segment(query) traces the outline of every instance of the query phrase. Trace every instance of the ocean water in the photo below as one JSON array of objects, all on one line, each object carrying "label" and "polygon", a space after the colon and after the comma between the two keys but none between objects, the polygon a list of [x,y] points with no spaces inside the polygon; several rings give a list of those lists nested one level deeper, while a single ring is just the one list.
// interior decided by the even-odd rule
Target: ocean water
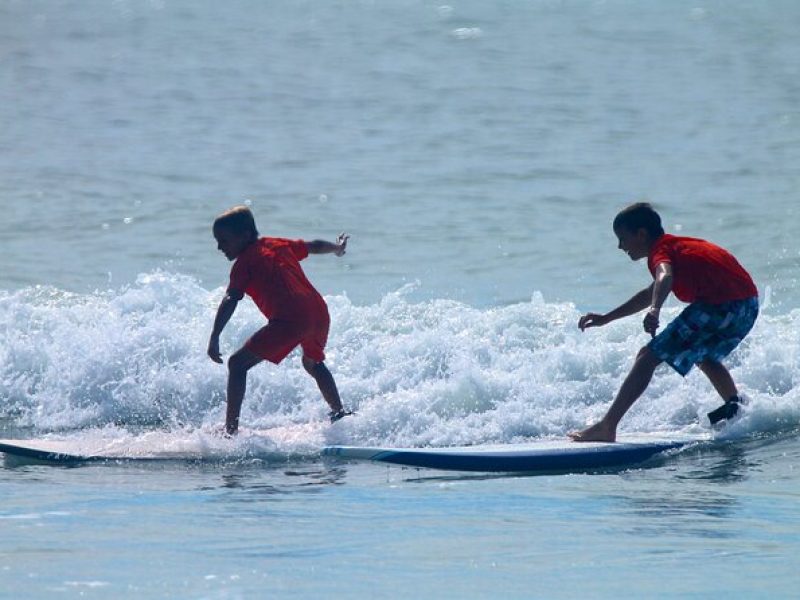
[{"label": "ocean water", "polygon": [[[601,1],[175,2],[170,0],[4,1],[0,3],[0,435],[141,441],[154,430],[194,447],[214,446],[224,417],[225,369],[205,357],[206,340],[230,270],[209,232],[213,217],[233,204],[250,204],[263,234],[313,239],[352,234],[346,257],[310,257],[303,266],[330,306],[332,323],[327,362],[356,417],[328,426],[323,403],[295,353],[281,365],[253,369],[242,415],[244,428],[269,430],[255,454],[245,436],[208,462],[79,467],[11,466],[0,467],[0,598],[505,597],[509,598],[794,597],[800,580],[796,567],[800,535],[800,243],[800,7],[794,2]],[[582,333],[575,326],[582,312],[609,310],[649,283],[646,267],[619,252],[609,224],[620,207],[643,198],[655,203],[669,232],[709,238],[732,250],[755,277],[763,308],[755,330],[727,362],[750,402],[744,416],[710,444],[639,468],[610,473],[528,477],[464,475],[336,462],[319,457],[324,445],[438,446],[514,442],[562,436],[602,415],[646,338],[636,317]],[[621,433],[707,434],[703,415],[719,402],[701,373],[680,377],[664,367],[621,424]],[[264,321],[253,305],[244,301],[222,336],[223,353],[230,354]]]}]

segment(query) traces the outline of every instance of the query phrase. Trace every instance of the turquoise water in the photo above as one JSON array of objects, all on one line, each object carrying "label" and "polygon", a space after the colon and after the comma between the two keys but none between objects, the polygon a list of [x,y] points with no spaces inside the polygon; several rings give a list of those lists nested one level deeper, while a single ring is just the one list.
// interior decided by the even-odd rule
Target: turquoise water
[{"label": "turquoise water", "polygon": [[[322,401],[294,355],[280,366],[254,369],[242,416],[245,427],[269,430],[256,460],[236,444],[229,454],[200,464],[102,465],[68,468],[5,465],[0,471],[0,597],[487,597],[793,597],[797,586],[800,394],[800,249],[796,241],[800,176],[800,9],[792,2],[358,2],[95,2],[1,2],[0,38],[0,438],[43,435],[131,442],[157,431],[182,444],[200,444],[223,422],[225,371],[205,357],[206,340],[230,268],[209,234],[212,217],[234,203],[249,203],[263,233],[311,239],[353,235],[345,258],[311,257],[304,267],[329,303],[333,320],[327,361],[356,417],[328,427]],[[750,402],[744,417],[710,444],[640,468],[615,473],[533,477],[480,477],[334,462],[319,457],[325,444],[428,446],[516,442],[562,435],[601,416],[646,337],[635,317],[582,335],[575,325],[582,312],[608,310],[648,283],[647,270],[618,251],[609,221],[626,202],[645,198],[657,204],[669,232],[710,238],[734,251],[761,289],[762,314],[753,332],[727,363]],[[703,415],[719,401],[700,373],[681,378],[664,368],[622,423],[622,433],[706,434]],[[263,320],[252,305],[243,304],[222,337],[223,353],[230,354]]]}]

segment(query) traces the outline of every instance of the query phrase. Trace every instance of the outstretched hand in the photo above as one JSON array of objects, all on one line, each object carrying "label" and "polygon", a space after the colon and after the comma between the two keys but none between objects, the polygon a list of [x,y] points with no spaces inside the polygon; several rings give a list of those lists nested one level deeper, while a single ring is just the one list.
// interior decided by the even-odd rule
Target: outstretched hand
[{"label": "outstretched hand", "polygon": [[346,253],[346,248],[350,235],[344,232],[337,237],[336,242],[337,248],[334,252],[336,256],[341,257]]},{"label": "outstretched hand", "polygon": [[607,320],[605,316],[600,314],[593,313],[589,313],[579,318],[578,327],[583,331],[587,328],[595,327],[599,327],[607,324]]}]

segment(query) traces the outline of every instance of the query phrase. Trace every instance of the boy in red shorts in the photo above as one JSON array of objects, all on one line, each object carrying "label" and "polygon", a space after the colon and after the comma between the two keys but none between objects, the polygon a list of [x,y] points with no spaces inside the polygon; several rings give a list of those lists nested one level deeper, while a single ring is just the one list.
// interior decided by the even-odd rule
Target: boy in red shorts
[{"label": "boy in red shorts", "polygon": [[[581,317],[578,324],[580,329],[603,326],[617,319],[648,309],[643,322],[644,330],[654,337],[637,355],[634,365],[605,416],[597,423],[581,431],[568,434],[575,441],[615,441],[617,426],[622,417],[647,387],[656,367],[665,361],[684,377],[695,363],[709,379],[726,403],[708,414],[711,424],[735,416],[741,399],[730,374],[720,361],[732,351],[750,331],[758,315],[758,291],[750,276],[732,255],[722,248],[704,240],[665,234],[659,216],[648,203],[637,203],[621,211],[614,220],[613,229],[619,240],[619,247],[635,261],[646,257],[654,282],[623,304],[606,314],[589,313]],[[657,336],[660,309],[671,291],[678,299],[691,304]]]},{"label": "boy in red shorts", "polygon": [[331,410],[329,414],[331,423],[351,413],[344,410],[333,377],[323,362],[330,321],[326,303],[306,277],[299,262],[310,254],[345,254],[348,236],[342,233],[334,243],[319,240],[310,242],[264,237],[260,238],[251,212],[246,206],[237,206],[221,215],[214,221],[213,232],[219,248],[230,261],[236,261],[231,269],[229,286],[219,306],[208,346],[208,355],[214,362],[223,363],[219,349],[219,336],[245,294],[250,295],[269,323],[256,332],[228,361],[227,407],[225,429],[228,434],[236,434],[249,369],[265,360],[278,364],[299,344],[303,349],[303,367],[315,380]]}]

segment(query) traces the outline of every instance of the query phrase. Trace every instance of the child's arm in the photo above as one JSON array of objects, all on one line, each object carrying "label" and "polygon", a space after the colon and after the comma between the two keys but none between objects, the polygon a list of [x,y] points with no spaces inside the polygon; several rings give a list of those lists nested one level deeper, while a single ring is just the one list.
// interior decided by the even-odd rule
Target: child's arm
[{"label": "child's arm", "polygon": [[308,241],[306,244],[309,254],[325,254],[332,253],[339,257],[345,254],[346,250],[347,242],[350,236],[346,233],[342,233],[337,238],[335,243],[321,240]]},{"label": "child's arm", "polygon": [[214,362],[223,363],[219,349],[219,336],[233,314],[239,302],[242,298],[243,294],[237,290],[229,289],[226,293],[220,304],[216,315],[212,332],[209,340],[207,354]]},{"label": "child's arm", "polygon": [[645,331],[654,337],[655,333],[659,326],[659,316],[661,307],[672,289],[672,266],[668,263],[659,263],[656,268],[654,284],[651,286],[652,292],[649,305],[650,307],[644,319],[643,323]]},{"label": "child's arm", "polygon": [[588,313],[580,318],[578,326],[582,331],[590,327],[598,327],[603,326],[615,320],[632,315],[650,306],[653,295],[654,283],[640,291],[623,304],[608,313],[604,314]]}]

